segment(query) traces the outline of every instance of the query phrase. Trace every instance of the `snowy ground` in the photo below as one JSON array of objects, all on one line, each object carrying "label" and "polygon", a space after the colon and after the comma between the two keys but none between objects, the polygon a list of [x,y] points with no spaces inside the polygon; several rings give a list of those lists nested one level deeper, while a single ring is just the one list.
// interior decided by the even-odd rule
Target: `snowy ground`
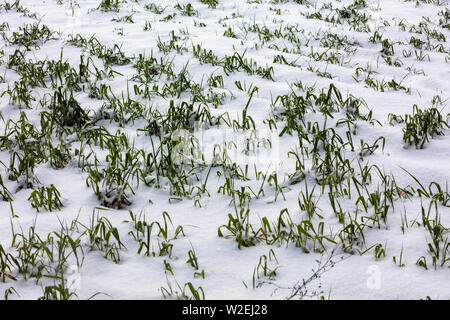
[{"label": "snowy ground", "polygon": [[[0,272],[0,289],[8,299],[75,298],[86,299],[99,292],[95,299],[152,299],[173,298],[240,299],[283,299],[290,296],[294,285],[313,276],[321,259],[325,271],[312,278],[294,299],[425,299],[450,299],[450,189],[450,116],[448,107],[450,67],[450,12],[447,0],[408,1],[392,0],[317,1],[313,0],[183,1],[111,0],[4,0],[0,5],[0,138]],[[325,261],[333,253],[334,268]]]}]

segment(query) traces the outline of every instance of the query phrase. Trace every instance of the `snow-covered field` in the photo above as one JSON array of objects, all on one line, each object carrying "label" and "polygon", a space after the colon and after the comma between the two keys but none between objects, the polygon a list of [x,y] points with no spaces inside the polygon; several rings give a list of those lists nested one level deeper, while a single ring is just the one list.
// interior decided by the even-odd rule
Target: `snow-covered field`
[{"label": "snow-covered field", "polygon": [[448,103],[450,89],[450,12],[447,0],[335,0],[178,0],[2,0],[0,7],[0,267],[0,294],[9,299],[61,298],[98,299],[420,299],[450,299],[450,189],[450,117]]}]

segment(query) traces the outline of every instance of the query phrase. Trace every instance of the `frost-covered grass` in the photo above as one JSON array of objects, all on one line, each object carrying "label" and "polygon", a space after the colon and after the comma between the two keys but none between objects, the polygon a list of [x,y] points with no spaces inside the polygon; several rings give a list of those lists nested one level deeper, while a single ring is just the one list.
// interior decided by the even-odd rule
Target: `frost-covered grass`
[{"label": "frost-covered grass", "polygon": [[450,299],[450,189],[450,114],[448,109],[450,48],[446,39],[450,37],[449,6],[446,0],[344,0],[340,1],[290,0],[181,0],[177,1],[121,0],[2,0],[0,11],[0,287],[5,299],[86,299],[90,298],[161,299],[386,299]]}]

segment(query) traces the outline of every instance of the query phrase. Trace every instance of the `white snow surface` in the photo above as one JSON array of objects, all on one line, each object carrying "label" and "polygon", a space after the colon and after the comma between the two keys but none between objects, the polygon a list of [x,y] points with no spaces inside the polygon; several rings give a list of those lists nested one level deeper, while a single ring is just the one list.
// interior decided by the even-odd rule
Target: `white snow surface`
[{"label": "white snow surface", "polygon": [[[364,158],[363,162],[377,165],[382,171],[395,177],[397,185],[418,188],[418,184],[402,168],[414,175],[426,189],[433,180],[445,188],[450,178],[450,130],[444,129],[444,135],[435,137],[422,149],[404,146],[402,124],[389,125],[388,114],[404,115],[413,113],[413,104],[423,109],[432,107],[432,98],[439,95],[444,102],[437,106],[446,121],[449,110],[444,100],[449,98],[450,59],[448,42],[450,31],[438,25],[438,11],[448,9],[448,3],[440,6],[431,3],[394,0],[366,0],[371,32],[353,31],[348,23],[336,24],[317,19],[308,19],[299,12],[313,12],[330,1],[309,1],[309,5],[288,1],[253,1],[220,0],[215,10],[197,0],[159,1],[123,1],[119,13],[97,10],[100,0],[73,1],[37,0],[20,0],[21,5],[38,14],[39,22],[60,33],[61,39],[49,41],[26,52],[27,59],[38,60],[64,58],[77,69],[80,62],[81,49],[65,42],[71,34],[80,34],[87,38],[93,35],[108,48],[118,44],[128,57],[152,53],[156,57],[171,57],[178,71],[186,66],[194,81],[205,84],[210,74],[223,75],[225,92],[233,92],[234,100],[228,94],[223,105],[209,107],[215,116],[227,111],[232,119],[240,119],[249,95],[237,89],[235,81],[259,87],[247,110],[258,128],[267,128],[263,121],[271,116],[271,103],[277,96],[291,92],[290,85],[298,82],[326,90],[331,82],[346,96],[350,94],[364,100],[378,123],[358,122],[354,153],[346,149],[346,155],[356,168],[361,138],[370,145],[380,136],[385,136],[385,147]],[[107,293],[95,299],[163,299],[161,287],[191,282],[196,288],[202,286],[207,299],[285,299],[291,290],[276,287],[288,287],[310,277],[322,252],[307,253],[293,243],[269,246],[263,241],[254,246],[238,248],[236,241],[218,236],[218,228],[228,223],[228,214],[235,214],[229,197],[216,191],[225,182],[212,170],[207,186],[210,196],[200,197],[201,207],[195,205],[195,198],[172,202],[169,187],[158,188],[135,184],[131,205],[120,210],[107,208],[97,211],[116,227],[126,248],[120,251],[120,263],[103,258],[105,253],[84,247],[85,260],[80,270],[80,281],[76,293],[80,299],[86,299],[98,292]],[[337,247],[335,260],[344,259],[308,285],[309,292],[323,291],[322,296],[336,299],[450,299],[450,279],[449,264],[433,268],[427,245],[431,236],[423,226],[412,221],[421,221],[421,205],[427,209],[431,200],[416,194],[409,198],[396,197],[394,210],[389,211],[386,224],[365,229],[365,249],[381,243],[387,254],[376,259],[373,248],[364,254],[351,254]],[[33,189],[25,189],[15,192],[15,183],[6,179],[6,166],[0,169],[5,184],[13,195],[13,201],[0,201],[0,243],[11,252],[11,225],[26,232],[34,223],[38,234],[45,238],[48,233],[59,230],[61,221],[69,223],[78,216],[81,222],[88,224],[93,211],[101,205],[91,188],[86,185],[87,174],[79,169],[74,159],[67,167],[56,171],[47,163],[37,164],[35,172],[42,186],[53,185],[60,191],[64,207],[55,212],[35,211],[28,199]],[[144,212],[148,221],[162,221],[162,212],[168,212],[174,226],[182,225],[186,236],[173,240],[173,256],[151,257],[137,254],[139,245],[129,234],[132,229],[128,209],[137,214]],[[275,186],[266,184],[264,195],[250,202],[250,222],[260,226],[260,216],[274,222],[286,207],[295,222],[305,219],[306,213],[299,208],[298,199],[305,186],[303,182],[291,186],[274,202]],[[221,67],[202,63],[192,54],[192,46],[197,44],[221,57],[243,52],[260,66],[273,66],[274,81],[240,71],[226,75]],[[401,55],[403,50],[415,50],[409,43],[411,36],[425,39],[424,35],[409,32],[410,27],[424,21],[430,16],[429,26],[446,36],[446,41],[431,40],[433,44],[442,44],[444,51],[422,50],[429,58],[421,60]],[[289,53],[276,50],[271,44],[290,49],[296,47],[286,39],[273,39],[261,45],[257,32],[243,32],[242,25],[268,27],[272,32],[281,26],[294,25],[305,31],[295,33],[301,41],[299,52]],[[328,50],[314,36],[320,31],[344,35],[355,44],[348,48],[334,49],[345,62],[334,64],[313,59],[307,54]],[[38,127],[42,107],[36,101],[29,110],[10,104],[8,94],[0,99],[0,130],[3,134],[7,119],[19,120],[20,111],[25,111],[29,121]],[[295,159],[287,153],[299,146],[296,136],[282,135],[277,146],[278,178],[287,182],[286,174],[295,172]],[[377,73],[375,79],[394,80],[411,91],[386,89],[378,91],[353,78],[356,68],[368,66]],[[327,190],[321,195],[317,184],[315,195],[320,215],[313,218],[315,224],[325,220],[325,229],[335,235],[342,227],[331,209]],[[10,295],[16,299],[35,299],[43,295],[43,283],[17,276],[19,280],[0,283],[1,292],[13,286],[21,296]],[[121,127],[113,121],[105,120],[100,123],[111,132],[118,130],[125,133],[137,148],[151,149],[150,139],[139,131],[145,124],[139,122]],[[269,266],[280,266],[275,277],[257,288],[252,288],[252,277],[262,255],[268,256],[272,248],[278,262],[270,261]],[[136,70],[131,64],[111,67],[122,74],[107,82],[115,96],[119,97],[135,84],[131,79]],[[398,58],[403,62],[400,67],[390,66],[381,58],[381,43],[368,42],[377,25],[382,36],[396,43],[392,60]],[[0,23],[7,22],[11,31],[36,20],[13,10],[1,10]],[[158,38],[168,42],[174,30],[189,51],[180,54],[175,51],[164,53],[157,48]],[[0,70],[5,79],[0,85],[0,93],[13,85],[20,75],[2,64]],[[149,100],[133,95],[136,99],[163,112],[167,110],[170,100],[155,96]],[[91,99],[82,91],[74,94],[84,109],[99,109],[104,101]],[[199,270],[205,271],[205,279],[194,277],[194,268],[186,262],[193,247],[198,258]],[[444,240],[450,226],[450,207],[438,203],[441,224],[447,228]],[[184,16],[174,6],[190,4],[199,12],[196,16]],[[355,212],[356,196],[339,200],[344,211]],[[4,51],[4,60],[19,47],[0,40],[0,51]],[[166,8],[162,14],[156,14],[144,8],[152,2]],[[279,53],[289,61],[297,61],[295,66],[272,62]],[[35,87],[32,94],[38,102],[49,89]],[[427,257],[428,271],[416,264],[421,255]],[[319,112],[307,116],[309,121],[323,121],[324,116]],[[8,151],[0,151],[0,160],[8,165],[10,158]],[[131,14],[134,23],[112,21]],[[349,5],[353,1],[331,1],[334,7]],[[311,70],[330,72],[333,78],[321,77]],[[306,179],[310,192],[315,179],[307,172]],[[251,185],[257,189],[261,182],[249,180],[238,185]],[[238,38],[223,36],[229,25]],[[174,277],[165,271],[164,260],[172,266]],[[401,251],[404,268],[393,262],[394,255],[398,261]],[[159,21],[173,12],[178,14],[170,21]],[[329,120],[331,125],[346,115],[342,113]],[[401,226],[405,216],[409,225],[402,233]],[[151,23],[151,30],[143,30],[145,21]],[[190,100],[185,94],[175,100]],[[346,129],[336,129],[344,138]],[[328,243],[325,256],[334,246]],[[268,170],[262,164],[258,170]],[[375,189],[377,179],[373,170]],[[400,22],[407,26],[403,31]],[[424,71],[415,74],[414,69]],[[185,35],[179,32],[188,29]]]}]

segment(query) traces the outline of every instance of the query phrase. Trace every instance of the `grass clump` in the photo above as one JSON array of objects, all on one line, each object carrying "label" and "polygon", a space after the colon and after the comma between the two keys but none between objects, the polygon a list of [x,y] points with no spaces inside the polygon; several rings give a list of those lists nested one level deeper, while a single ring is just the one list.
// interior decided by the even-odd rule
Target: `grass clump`
[{"label": "grass clump", "polygon": [[426,142],[429,142],[430,137],[432,138],[437,135],[444,135],[444,129],[446,126],[450,130],[450,126],[443,120],[443,117],[437,108],[431,108],[426,110],[422,110],[415,105],[414,104],[413,115],[405,115],[405,126],[403,129],[403,141],[409,145],[415,145],[416,149],[423,149]]}]

